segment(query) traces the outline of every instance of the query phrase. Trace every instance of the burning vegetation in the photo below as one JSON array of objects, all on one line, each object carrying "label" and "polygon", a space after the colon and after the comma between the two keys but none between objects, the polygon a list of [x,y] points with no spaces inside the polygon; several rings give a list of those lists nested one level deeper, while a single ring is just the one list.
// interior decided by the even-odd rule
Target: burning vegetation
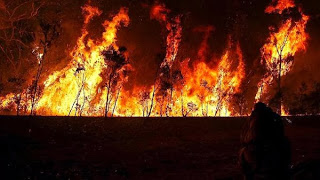
[{"label": "burning vegetation", "polygon": [[[80,36],[77,40],[75,46],[68,52],[71,60],[64,68],[53,72],[47,77],[43,77],[43,63],[47,60],[46,55],[50,47],[60,35],[60,23],[45,24],[41,25],[43,35],[38,45],[33,45],[32,54],[38,60],[38,68],[30,86],[18,92],[8,93],[0,98],[0,112],[17,112],[17,114],[47,115],[98,116],[218,116],[237,116],[246,115],[245,103],[249,104],[244,95],[244,88],[248,83],[248,79],[251,75],[246,66],[246,61],[237,37],[231,33],[228,37],[225,49],[220,57],[208,57],[210,46],[207,44],[216,28],[210,25],[193,28],[193,32],[202,34],[203,38],[198,48],[196,57],[179,56],[180,47],[183,42],[184,30],[183,23],[185,14],[176,14],[162,3],[157,2],[150,6],[146,6],[149,10],[149,20],[158,22],[165,33],[165,53],[158,67],[152,85],[134,85],[129,89],[125,87],[129,80],[130,75],[138,69],[133,68],[129,52],[126,47],[117,44],[117,34],[121,29],[130,27],[129,9],[123,6],[102,23],[103,31],[96,39],[92,38],[89,29],[89,25],[94,18],[100,17],[103,13],[98,7],[88,4],[82,6],[83,23]],[[278,83],[276,96],[283,115],[288,115],[287,109],[282,102],[281,77],[289,73],[293,66],[296,53],[306,51],[309,36],[305,29],[310,16],[305,15],[301,7],[297,7],[293,0],[273,0],[270,5],[265,8],[265,14],[277,14],[283,18],[279,25],[270,27],[268,37],[260,50],[261,63],[267,71],[257,86],[257,90],[254,101],[265,101],[273,83]],[[19,18],[30,18],[37,15],[39,9],[43,4],[34,3],[30,5],[33,9]],[[3,53],[13,62],[14,57],[4,46],[0,46]],[[1,8],[9,10],[9,5],[0,1]],[[17,79],[10,79],[18,85],[24,83]],[[11,21],[19,21],[17,18]]]},{"label": "burning vegetation", "polygon": [[[266,66],[267,72],[264,77],[259,83],[258,87],[258,91],[256,95],[256,101],[260,101],[262,95],[268,92],[268,84],[272,84],[273,80],[278,80],[278,96],[280,107],[281,113],[287,114],[285,109],[282,105],[281,82],[281,77],[287,74],[292,68],[295,54],[300,51],[305,51],[307,45],[308,35],[306,32],[306,25],[309,19],[307,15],[303,14],[302,10],[300,8],[296,8],[292,0],[285,0],[281,1],[273,1],[273,3],[265,9],[265,12],[269,14],[273,13],[280,14],[280,15],[285,14],[289,16],[284,21],[278,28],[274,27],[270,27],[270,35],[267,40],[266,44],[261,48],[261,57],[262,55],[261,63]],[[289,8],[295,8],[291,10]]]}]

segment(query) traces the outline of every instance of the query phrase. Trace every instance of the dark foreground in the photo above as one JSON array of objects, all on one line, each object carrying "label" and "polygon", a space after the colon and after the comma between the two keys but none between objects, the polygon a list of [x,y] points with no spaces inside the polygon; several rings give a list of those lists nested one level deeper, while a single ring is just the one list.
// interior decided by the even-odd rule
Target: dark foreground
[{"label": "dark foreground", "polygon": [[[0,179],[128,179],[241,179],[240,171],[237,165],[237,154],[239,147],[239,134],[245,118],[115,118],[111,119],[97,118],[53,117],[20,117],[0,116],[0,126],[1,170]],[[293,164],[320,159],[320,117],[288,117],[294,122],[290,125],[286,125],[286,132],[292,144]]]}]

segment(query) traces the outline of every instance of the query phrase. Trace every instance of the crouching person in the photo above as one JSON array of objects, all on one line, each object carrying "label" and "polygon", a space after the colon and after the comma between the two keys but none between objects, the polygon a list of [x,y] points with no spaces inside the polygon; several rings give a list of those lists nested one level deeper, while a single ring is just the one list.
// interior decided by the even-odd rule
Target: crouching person
[{"label": "crouching person", "polygon": [[284,127],[280,116],[273,111],[263,103],[257,103],[243,129],[241,136],[241,147],[239,155],[239,162],[246,180],[285,180],[289,179],[289,166],[291,162],[291,152],[289,140],[287,138],[284,133]]}]

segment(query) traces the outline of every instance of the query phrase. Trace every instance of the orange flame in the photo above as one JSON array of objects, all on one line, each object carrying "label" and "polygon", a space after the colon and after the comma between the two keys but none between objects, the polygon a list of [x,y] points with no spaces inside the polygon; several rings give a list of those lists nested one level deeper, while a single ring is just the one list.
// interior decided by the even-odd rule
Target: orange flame
[{"label": "orange flame", "polygon": [[281,116],[289,116],[289,113],[287,109],[285,109],[285,108],[282,104],[281,106]]},{"label": "orange flame", "polygon": [[[77,39],[77,44],[70,53],[71,61],[63,70],[53,72],[45,81],[42,94],[35,108],[38,114],[45,115],[69,115],[100,116],[107,110],[106,115],[123,116],[234,116],[239,115],[234,110],[231,103],[234,95],[241,92],[241,86],[245,76],[245,65],[240,45],[229,38],[227,47],[219,59],[207,59],[209,46],[208,41],[211,33],[215,28],[211,26],[198,27],[193,31],[205,33],[195,60],[191,64],[190,57],[180,62],[176,60],[182,36],[181,15],[171,17],[171,11],[162,4],[157,4],[151,7],[150,18],[158,21],[163,24],[167,32],[166,43],[166,54],[159,69],[167,70],[168,79],[164,73],[159,74],[152,87],[136,86],[129,90],[122,88],[128,77],[125,73],[133,69],[128,62],[124,62],[121,67],[113,68],[113,61],[107,62],[105,52],[118,54],[121,50],[116,43],[118,29],[122,26],[128,26],[129,22],[128,9],[123,8],[109,21],[103,23],[105,30],[99,40],[92,40],[86,27],[94,17],[103,14],[98,8],[87,5],[83,7],[84,23],[81,36]],[[261,49],[261,53],[268,72],[261,81],[256,96],[257,102],[267,90],[268,86],[279,72],[278,64],[281,58],[283,64],[280,71],[282,76],[287,74],[293,66],[292,58],[297,52],[306,50],[308,36],[305,30],[309,17],[303,14],[300,9],[301,19],[295,22],[291,17],[282,23],[278,30],[272,31],[266,43]],[[16,109],[15,104],[18,100],[22,108],[30,107],[29,102],[20,98],[22,94],[27,94],[27,90],[18,95],[12,93],[0,98],[0,109]],[[265,9],[265,13],[275,13],[282,14],[286,10],[295,6],[292,0],[275,1]],[[286,108],[282,106],[282,112],[287,114]],[[127,60],[128,54],[120,54]],[[118,75],[116,79],[111,78],[114,74]],[[107,86],[112,82],[113,86]]]},{"label": "orange flame", "polygon": [[85,40],[88,36],[88,32],[86,26],[94,16],[100,15],[101,11],[96,8],[89,6],[85,6],[83,9],[85,16],[85,21],[82,36],[77,40],[77,45],[70,54],[73,59],[67,67],[60,71],[57,71],[50,75],[44,83],[45,87],[41,98],[39,101],[37,111],[42,114],[51,115],[66,115],[70,114],[81,115],[100,115],[104,108],[104,102],[106,94],[106,89],[102,85],[103,79],[101,75],[104,70],[108,68],[102,56],[102,51],[112,48],[118,49],[115,43],[117,30],[121,25],[122,22],[126,27],[129,23],[128,10],[124,8],[121,8],[118,14],[113,17],[112,21],[105,21],[103,24],[105,30],[102,35],[100,42],[96,42],[91,39]]},{"label": "orange flame", "polygon": [[164,60],[161,65],[161,67],[163,67],[167,65],[171,67],[175,59],[178,52],[179,46],[181,40],[182,32],[181,21],[181,17],[179,16],[169,19],[168,17],[168,13],[170,13],[170,10],[166,8],[163,4],[157,4],[152,7],[150,14],[151,19],[155,19],[162,23],[165,23],[166,27],[166,28],[169,33],[167,36],[167,47],[166,56]]},{"label": "orange flame", "polygon": [[[240,91],[240,86],[245,74],[243,57],[239,44],[233,45],[230,41],[227,49],[217,65],[210,66],[205,63],[206,59],[205,55],[209,47],[207,43],[210,33],[214,28],[210,26],[204,28],[196,29],[196,31],[205,32],[205,36],[198,52],[198,60],[193,64],[194,68],[189,68],[187,59],[180,64],[181,74],[171,72],[175,81],[171,88],[163,90],[160,89],[160,80],[158,79],[153,87],[135,87],[129,91],[122,89],[120,84],[110,97],[110,101],[113,107],[112,113],[116,116],[211,116],[219,115],[223,116],[236,115],[233,110],[230,104],[230,100],[233,94]],[[100,41],[94,41],[89,38],[89,33],[87,30],[87,25],[94,16],[98,16],[102,13],[99,9],[89,6],[82,7],[85,17],[81,36],[78,40],[76,46],[70,54],[73,59],[65,68],[50,75],[44,83],[44,90],[36,108],[38,114],[51,115],[85,115],[96,116],[103,115],[106,107],[105,104],[108,97],[107,89],[104,85],[105,77],[101,77],[109,67],[105,62],[102,52],[106,50],[117,50],[119,49],[115,42],[117,30],[121,24],[128,25],[129,19],[126,8],[121,8],[118,14],[113,17],[112,21],[105,21],[103,24],[105,30]],[[182,29],[181,24],[181,16],[169,18],[168,14],[170,10],[166,9],[164,5],[154,5],[151,10],[151,19],[155,19],[165,24],[166,30],[168,31],[166,56],[161,65],[161,69],[167,66],[171,69],[177,55],[181,38]],[[15,94],[9,94],[1,100],[3,107],[8,106],[13,100]],[[125,66],[116,71],[123,71],[131,66]],[[126,77],[120,77],[122,83],[126,81]]]},{"label": "orange flame", "polygon": [[[280,75],[283,76],[287,74],[291,69],[293,65],[293,58],[296,53],[300,51],[306,51],[307,41],[309,37],[305,30],[309,17],[304,14],[300,8],[301,20],[295,21],[291,18],[287,19],[280,27],[278,31],[274,32],[274,28],[270,27],[271,31],[272,30],[266,44],[261,48],[262,60],[263,64],[265,61],[266,68],[268,72],[264,77],[258,84],[258,91],[255,96],[256,102],[261,100],[263,94],[268,93],[268,85],[272,83],[275,78],[279,73],[279,65],[281,59],[281,66]],[[275,13],[282,14],[283,11],[289,8],[295,7],[295,6],[292,0],[279,0],[276,5],[271,5],[266,8],[265,13]],[[276,2],[274,0],[273,4]]]},{"label": "orange flame", "polygon": [[270,13],[268,14],[273,13],[282,14],[282,12],[286,9],[292,8],[295,7],[294,1],[292,0],[273,0],[271,4],[272,5],[270,5],[265,9],[265,13]]}]

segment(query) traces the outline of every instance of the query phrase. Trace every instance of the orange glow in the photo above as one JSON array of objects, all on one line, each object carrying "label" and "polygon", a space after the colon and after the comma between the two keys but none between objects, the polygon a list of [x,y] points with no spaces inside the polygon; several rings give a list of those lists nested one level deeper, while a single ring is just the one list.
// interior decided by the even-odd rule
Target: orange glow
[{"label": "orange glow", "polygon": [[[193,33],[203,33],[203,38],[197,51],[196,57],[189,57],[182,59],[177,59],[183,31],[181,19],[181,15],[173,16],[170,10],[162,4],[155,4],[150,11],[150,19],[158,21],[165,31],[166,52],[153,85],[145,86],[134,86],[129,90],[123,86],[128,80],[128,72],[135,71],[128,62],[129,53],[117,46],[117,34],[121,27],[127,27],[130,21],[127,8],[122,8],[108,20],[103,22],[104,31],[98,40],[91,39],[88,25],[94,17],[100,16],[102,12],[98,8],[86,5],[82,8],[84,19],[83,28],[75,46],[69,54],[71,60],[67,66],[61,70],[53,72],[44,82],[40,97],[35,107],[36,113],[40,115],[103,116],[229,116],[243,115],[235,111],[232,103],[234,95],[242,92],[241,87],[246,76],[245,63],[240,44],[229,36],[227,45],[220,58],[213,58],[209,50],[210,46],[208,42],[211,34],[215,28],[211,26],[201,26],[194,29]],[[299,20],[287,19],[280,24],[279,28],[270,27],[270,35],[261,49],[262,63],[265,67],[267,72],[259,83],[255,100],[260,101],[269,90],[269,85],[276,79],[279,72],[279,64],[280,58],[282,63],[281,76],[286,75],[291,69],[293,65],[293,57],[297,52],[306,51],[308,36],[305,30],[309,17],[303,14],[300,8],[301,17]],[[0,110],[17,110],[17,98],[24,114],[29,114],[30,101],[25,97],[20,97],[21,94],[29,94],[27,89],[19,95],[12,93],[0,98]],[[285,13],[285,10],[295,7],[293,0],[274,1],[265,9],[265,13]],[[114,58],[113,55],[121,57],[123,61],[118,67]],[[281,111],[282,115],[288,115],[287,109],[282,106]]]},{"label": "orange glow", "polygon": [[89,38],[86,42],[85,40],[89,34],[86,28],[86,26],[94,16],[100,15],[101,13],[99,9],[90,6],[86,6],[82,9],[85,16],[84,26],[82,30],[82,36],[77,40],[77,45],[70,54],[73,59],[67,67],[60,71],[57,71],[50,75],[44,83],[44,89],[43,94],[37,106],[37,112],[42,114],[51,115],[101,115],[104,110],[104,102],[106,95],[106,89],[102,85],[103,81],[102,72],[109,68],[106,65],[102,56],[102,51],[107,50],[111,47],[118,49],[115,43],[117,30],[122,22],[126,27],[129,23],[128,10],[124,8],[121,8],[118,14],[113,17],[112,21],[105,21],[103,25],[105,29],[99,42],[95,42]]},{"label": "orange glow", "polygon": [[279,115],[284,116],[289,116],[289,113],[287,109],[285,109],[285,108],[282,104],[281,106],[281,114]]},{"label": "orange glow", "polygon": [[12,105],[13,107],[14,105],[14,101],[15,101],[14,99],[15,95],[14,93],[10,93],[5,96],[3,97],[0,97],[0,109],[10,109]]},{"label": "orange glow", "polygon": [[291,8],[295,7],[294,0],[273,0],[271,4],[272,5],[270,5],[265,9],[265,13],[275,13],[282,14],[283,11],[289,8]]},{"label": "orange glow", "polygon": [[[304,14],[300,8],[299,11],[302,18],[295,22],[291,17],[282,23],[277,31],[274,31],[275,27],[270,27],[271,31],[266,43],[261,49],[262,60],[262,64],[265,64],[267,71],[268,71],[258,85],[258,91],[255,97],[256,102],[260,101],[263,95],[268,91],[268,87],[274,80],[278,78],[279,70],[280,58],[281,60],[281,76],[286,75],[291,69],[293,65],[293,58],[296,53],[300,51],[305,51],[307,46],[307,41],[309,37],[305,30],[309,17]],[[281,14],[284,10],[295,6],[292,0],[279,0],[275,6],[271,5],[266,8],[266,13],[276,13]]]},{"label": "orange glow", "polygon": [[172,18],[168,18],[168,14],[170,11],[162,4],[157,4],[152,7],[150,15],[151,19],[155,19],[162,23],[165,23],[166,28],[169,33],[166,40],[167,42],[167,47],[166,56],[164,60],[161,65],[161,67],[163,67],[167,65],[171,67],[175,59],[178,52],[179,46],[181,39],[182,34],[181,20],[180,16],[177,16]]},{"label": "orange glow", "polygon": [[[234,113],[230,102],[232,95],[240,91],[240,86],[243,79],[245,75],[245,67],[244,62],[239,44],[236,44],[234,49],[233,46],[230,42],[228,47],[223,55],[220,60],[217,67],[213,68],[208,66],[205,62],[201,61],[196,62],[195,66],[192,70],[185,66],[182,72],[186,79],[185,86],[181,95],[183,100],[184,106],[189,103],[193,103],[197,106],[198,110],[190,112],[192,116],[204,116],[202,115],[211,116],[233,116],[238,115]],[[201,55],[200,51],[198,54]]]},{"label": "orange glow", "polygon": [[[156,96],[153,103],[154,108],[151,113],[151,116],[232,116],[239,115],[234,113],[230,102],[232,95],[240,91],[240,86],[245,74],[244,63],[241,50],[239,44],[233,45],[229,42],[229,46],[219,61],[217,67],[211,67],[201,60],[196,62],[193,68],[188,68],[188,59],[187,59],[181,63],[181,69],[184,82],[174,84],[172,95],[170,89],[166,90],[166,95],[161,94],[158,83],[156,87]],[[116,114],[123,116],[146,116],[147,112],[143,111],[151,108],[152,94],[153,88],[147,89],[143,87],[136,87],[130,92],[122,92],[122,99]],[[147,96],[142,99],[143,95]]]}]

